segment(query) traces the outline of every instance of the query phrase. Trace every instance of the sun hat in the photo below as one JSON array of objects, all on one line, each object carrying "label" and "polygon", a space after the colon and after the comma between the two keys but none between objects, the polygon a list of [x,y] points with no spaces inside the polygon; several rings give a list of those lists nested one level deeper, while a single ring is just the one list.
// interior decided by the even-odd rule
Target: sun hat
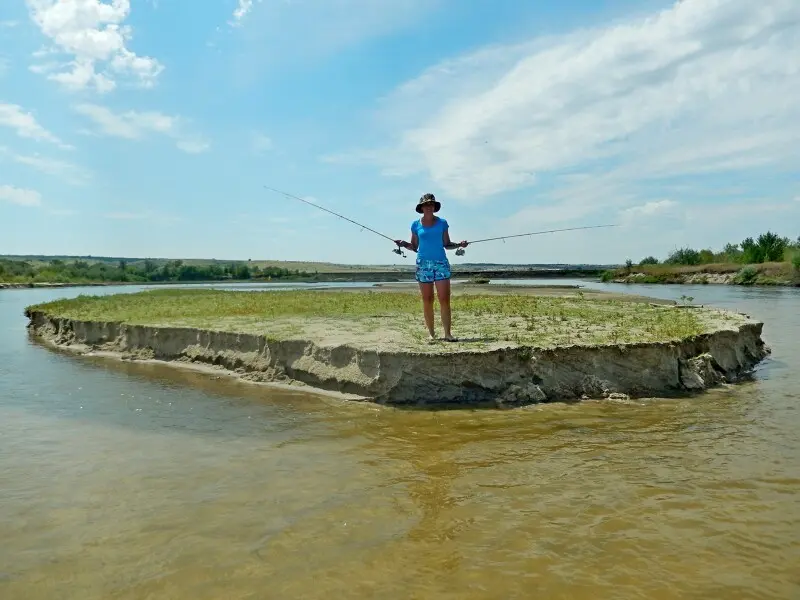
[{"label": "sun hat", "polygon": [[422,214],[422,205],[433,203],[434,205],[434,212],[438,212],[441,207],[441,203],[436,200],[434,194],[430,193],[425,193],[420,199],[416,207],[416,212]]}]

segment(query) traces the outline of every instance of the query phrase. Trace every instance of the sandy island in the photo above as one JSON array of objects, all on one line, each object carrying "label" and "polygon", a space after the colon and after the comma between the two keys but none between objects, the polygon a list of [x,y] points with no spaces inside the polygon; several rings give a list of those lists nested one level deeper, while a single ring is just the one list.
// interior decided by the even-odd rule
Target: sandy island
[{"label": "sandy island", "polygon": [[645,297],[581,290],[572,286],[492,286],[455,283],[453,287],[453,330],[459,342],[427,341],[418,296],[414,284],[396,283],[371,287],[297,291],[159,290],[107,296],[86,296],[27,307],[30,334],[49,345],[79,353],[205,368],[256,382],[294,386],[354,399],[390,404],[482,403],[521,404],[580,399],[682,395],[741,380],[770,353],[761,337],[763,324],[745,315],[708,307],[682,306]]}]

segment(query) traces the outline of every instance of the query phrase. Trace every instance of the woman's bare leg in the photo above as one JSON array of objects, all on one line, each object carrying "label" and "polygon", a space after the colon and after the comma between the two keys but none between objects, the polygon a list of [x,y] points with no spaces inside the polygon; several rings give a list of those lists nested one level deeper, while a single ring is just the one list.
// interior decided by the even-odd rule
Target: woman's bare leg
[{"label": "woman's bare leg", "polygon": [[424,318],[427,329],[431,338],[435,338],[433,309],[434,293],[434,287],[433,283],[424,283],[420,282],[419,286],[421,293],[423,305]]},{"label": "woman's bare leg", "polygon": [[437,294],[440,306],[441,317],[445,340],[452,338],[451,331],[451,313],[450,300],[451,292],[449,279],[445,280],[440,280],[435,282]]}]

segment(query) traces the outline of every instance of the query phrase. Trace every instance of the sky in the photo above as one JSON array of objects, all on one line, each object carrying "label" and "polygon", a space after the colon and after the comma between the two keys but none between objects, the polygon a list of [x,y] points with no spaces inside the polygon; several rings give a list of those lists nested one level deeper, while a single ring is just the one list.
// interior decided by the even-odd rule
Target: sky
[{"label": "sky", "polygon": [[554,229],[602,225],[616,226],[477,243],[451,262],[617,264],[651,255],[662,258],[681,246],[716,249],[769,230],[796,240],[800,232],[800,8],[799,0],[565,0],[561,2],[491,0],[1,0],[0,5],[0,254],[30,254],[321,261],[366,264],[413,264],[413,255],[400,258],[389,240],[294,199],[266,190],[265,185],[311,201],[394,239],[409,239],[416,201],[425,193],[435,193],[454,240],[472,240]]}]

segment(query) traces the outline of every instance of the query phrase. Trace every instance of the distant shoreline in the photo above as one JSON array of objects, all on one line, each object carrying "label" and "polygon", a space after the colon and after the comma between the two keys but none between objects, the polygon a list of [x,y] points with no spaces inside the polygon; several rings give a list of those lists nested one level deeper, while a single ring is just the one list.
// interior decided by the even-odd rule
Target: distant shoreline
[{"label": "distant shoreline", "polygon": [[[211,280],[125,281],[55,282],[0,282],[0,289],[64,288],[73,287],[101,287],[131,285],[243,284],[249,283],[258,284],[310,283],[376,282],[385,283],[414,281],[414,271],[410,269],[404,271],[350,271],[317,273],[309,277],[295,276],[276,278],[227,279]],[[573,268],[463,269],[453,268],[452,272],[453,278],[466,279],[478,278],[493,279],[598,279],[605,269],[577,267]]]},{"label": "distant shoreline", "polygon": [[764,287],[800,287],[800,271],[794,269],[789,262],[784,263],[763,263],[747,265],[733,264],[715,264],[691,266],[675,265],[636,265],[610,270],[601,276],[601,281],[622,284],[722,285]]}]

